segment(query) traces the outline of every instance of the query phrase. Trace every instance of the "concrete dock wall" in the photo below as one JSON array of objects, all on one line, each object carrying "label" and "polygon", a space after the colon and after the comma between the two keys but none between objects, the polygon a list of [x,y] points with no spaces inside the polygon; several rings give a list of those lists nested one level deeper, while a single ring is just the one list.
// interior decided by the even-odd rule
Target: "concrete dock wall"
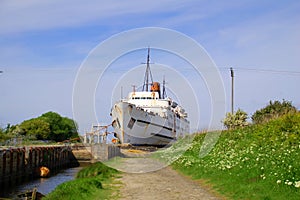
[{"label": "concrete dock wall", "polygon": [[120,149],[120,147],[116,145],[108,144],[94,144],[92,145],[91,146],[91,152],[93,161],[105,161],[117,156],[122,156]]},{"label": "concrete dock wall", "polygon": [[76,166],[78,165],[70,147],[66,146],[43,146],[39,147],[38,146],[34,147],[10,148],[4,148],[0,149],[0,188],[6,188],[11,185],[15,185],[21,182],[32,179],[38,176],[38,171],[39,167],[44,166],[50,169],[50,173],[55,173],[59,170],[64,168]]}]

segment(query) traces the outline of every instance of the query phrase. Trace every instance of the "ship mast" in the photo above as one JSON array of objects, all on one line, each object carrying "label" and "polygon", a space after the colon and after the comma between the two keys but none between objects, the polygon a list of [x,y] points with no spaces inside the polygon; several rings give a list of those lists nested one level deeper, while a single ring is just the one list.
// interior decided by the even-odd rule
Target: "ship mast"
[{"label": "ship mast", "polygon": [[[144,79],[143,91],[147,91],[148,93],[148,85],[150,85],[150,84],[152,85],[153,84],[153,80],[152,75],[150,68],[150,49],[148,46],[148,53],[147,58],[146,69]],[[149,76],[151,80],[151,83],[149,84]]]}]

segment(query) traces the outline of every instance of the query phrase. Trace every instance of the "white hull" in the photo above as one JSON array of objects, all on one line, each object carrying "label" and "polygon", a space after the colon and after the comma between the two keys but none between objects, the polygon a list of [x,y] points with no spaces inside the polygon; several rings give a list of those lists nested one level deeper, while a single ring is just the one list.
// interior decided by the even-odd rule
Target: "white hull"
[{"label": "white hull", "polygon": [[173,112],[172,112],[170,108],[164,108],[164,117],[157,113],[146,111],[142,108],[128,102],[121,101],[117,103],[113,106],[111,114],[113,123],[114,131],[117,135],[121,143],[127,143],[135,145],[165,145],[169,144],[174,141],[179,137],[183,136],[189,133],[189,122],[184,118],[180,117]]}]

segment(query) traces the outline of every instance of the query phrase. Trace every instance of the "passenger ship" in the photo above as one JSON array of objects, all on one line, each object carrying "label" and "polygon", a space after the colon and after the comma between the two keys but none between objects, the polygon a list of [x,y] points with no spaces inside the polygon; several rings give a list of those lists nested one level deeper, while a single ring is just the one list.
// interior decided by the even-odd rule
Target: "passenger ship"
[{"label": "passenger ship", "polygon": [[[141,145],[164,146],[169,144],[176,140],[177,138],[189,133],[190,123],[187,118],[187,114],[183,108],[170,98],[166,96],[165,85],[165,81],[163,81],[163,90],[160,89],[160,83],[156,82],[153,82],[150,67],[150,49],[148,49],[147,63],[143,88],[143,91],[135,91],[135,87],[129,94],[127,98],[119,101],[114,104],[111,111],[112,121],[112,125],[114,129],[115,135],[118,138],[119,142],[124,144]],[[150,75],[151,82],[149,82],[149,77]]]}]

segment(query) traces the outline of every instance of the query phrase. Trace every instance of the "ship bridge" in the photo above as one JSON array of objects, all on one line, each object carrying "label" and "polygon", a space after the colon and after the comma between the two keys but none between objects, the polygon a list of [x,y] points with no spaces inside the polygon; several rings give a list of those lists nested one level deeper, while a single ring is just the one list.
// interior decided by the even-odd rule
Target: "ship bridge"
[{"label": "ship bridge", "polygon": [[144,107],[142,108],[153,107],[158,107],[162,108],[170,106],[170,100],[168,99],[160,99],[159,97],[159,93],[157,92],[147,92],[144,91],[140,92],[133,92],[129,93],[127,100],[127,102],[135,105],[138,107]]}]

